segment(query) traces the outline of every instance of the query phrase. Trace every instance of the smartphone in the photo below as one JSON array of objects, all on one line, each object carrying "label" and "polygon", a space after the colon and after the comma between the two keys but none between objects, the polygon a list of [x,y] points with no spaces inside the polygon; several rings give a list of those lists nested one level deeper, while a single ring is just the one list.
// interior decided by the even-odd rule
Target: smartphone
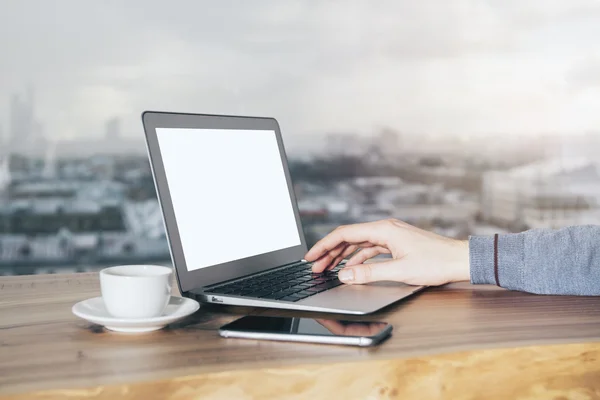
[{"label": "smartphone", "polygon": [[363,346],[374,346],[390,336],[393,325],[383,322],[349,321],[341,320],[301,318],[258,316],[246,316],[225,325],[219,329],[219,335],[228,338],[242,338],[264,340],[284,341],[314,343]]}]

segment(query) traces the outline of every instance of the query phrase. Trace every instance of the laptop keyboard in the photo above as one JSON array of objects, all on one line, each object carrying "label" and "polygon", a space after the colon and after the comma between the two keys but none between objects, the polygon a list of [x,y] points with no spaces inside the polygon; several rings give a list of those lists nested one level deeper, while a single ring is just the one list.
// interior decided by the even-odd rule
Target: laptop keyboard
[{"label": "laptop keyboard", "polygon": [[336,287],[343,284],[337,277],[337,272],[343,267],[340,265],[330,271],[318,274],[312,273],[310,263],[303,263],[256,276],[250,276],[244,279],[210,288],[205,293],[249,297],[261,299],[278,300],[282,301],[295,302],[316,294]]}]

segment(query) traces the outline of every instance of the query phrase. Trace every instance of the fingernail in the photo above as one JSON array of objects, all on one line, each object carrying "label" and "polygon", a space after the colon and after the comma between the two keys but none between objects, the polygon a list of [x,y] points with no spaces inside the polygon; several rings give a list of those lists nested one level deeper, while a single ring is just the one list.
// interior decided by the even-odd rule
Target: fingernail
[{"label": "fingernail", "polygon": [[341,281],[349,282],[354,280],[354,272],[353,270],[348,268],[343,268],[338,274],[338,276]]}]

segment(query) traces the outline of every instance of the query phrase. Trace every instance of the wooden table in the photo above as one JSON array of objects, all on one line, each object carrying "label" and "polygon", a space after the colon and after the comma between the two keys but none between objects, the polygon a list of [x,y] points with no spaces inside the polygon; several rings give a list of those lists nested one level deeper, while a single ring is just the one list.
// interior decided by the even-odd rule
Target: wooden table
[{"label": "wooden table", "polygon": [[[162,331],[141,335],[114,334],[71,315],[71,306],[76,302],[100,294],[97,274],[0,277],[0,397],[18,399],[99,398],[222,399],[290,398],[299,399],[379,399],[496,398],[501,399],[596,398],[600,397],[600,297],[565,297],[537,296],[485,286],[477,287],[461,284],[429,289],[367,318],[388,321],[394,325],[394,335],[380,347],[370,348],[267,342],[220,338],[215,331],[219,326],[244,314],[287,315],[273,310],[255,310],[203,305],[195,315]],[[312,316],[308,313],[295,313],[301,316]]]}]

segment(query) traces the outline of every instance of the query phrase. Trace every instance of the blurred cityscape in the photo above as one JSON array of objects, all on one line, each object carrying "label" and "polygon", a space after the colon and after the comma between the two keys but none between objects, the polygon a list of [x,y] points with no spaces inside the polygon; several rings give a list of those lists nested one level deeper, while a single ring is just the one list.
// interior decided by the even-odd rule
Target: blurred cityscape
[{"label": "blurred cityscape", "polygon": [[[592,131],[566,135],[541,134],[529,137],[513,135],[464,136],[437,136],[406,133],[382,127],[375,132],[324,132],[314,137],[316,151],[290,151],[290,166],[306,236],[310,246],[339,225],[394,217],[447,236],[464,239],[470,235],[515,232],[533,228],[556,228],[567,225],[600,223],[600,172],[597,161],[600,144],[600,135]],[[34,93],[31,89],[23,96],[13,95],[6,129],[0,136],[0,275],[93,271],[108,265],[127,262],[170,263],[169,252],[152,178],[142,139],[133,140],[122,134],[118,117],[106,120],[104,137],[86,140],[53,140],[44,133],[43,124],[36,118]]]}]

